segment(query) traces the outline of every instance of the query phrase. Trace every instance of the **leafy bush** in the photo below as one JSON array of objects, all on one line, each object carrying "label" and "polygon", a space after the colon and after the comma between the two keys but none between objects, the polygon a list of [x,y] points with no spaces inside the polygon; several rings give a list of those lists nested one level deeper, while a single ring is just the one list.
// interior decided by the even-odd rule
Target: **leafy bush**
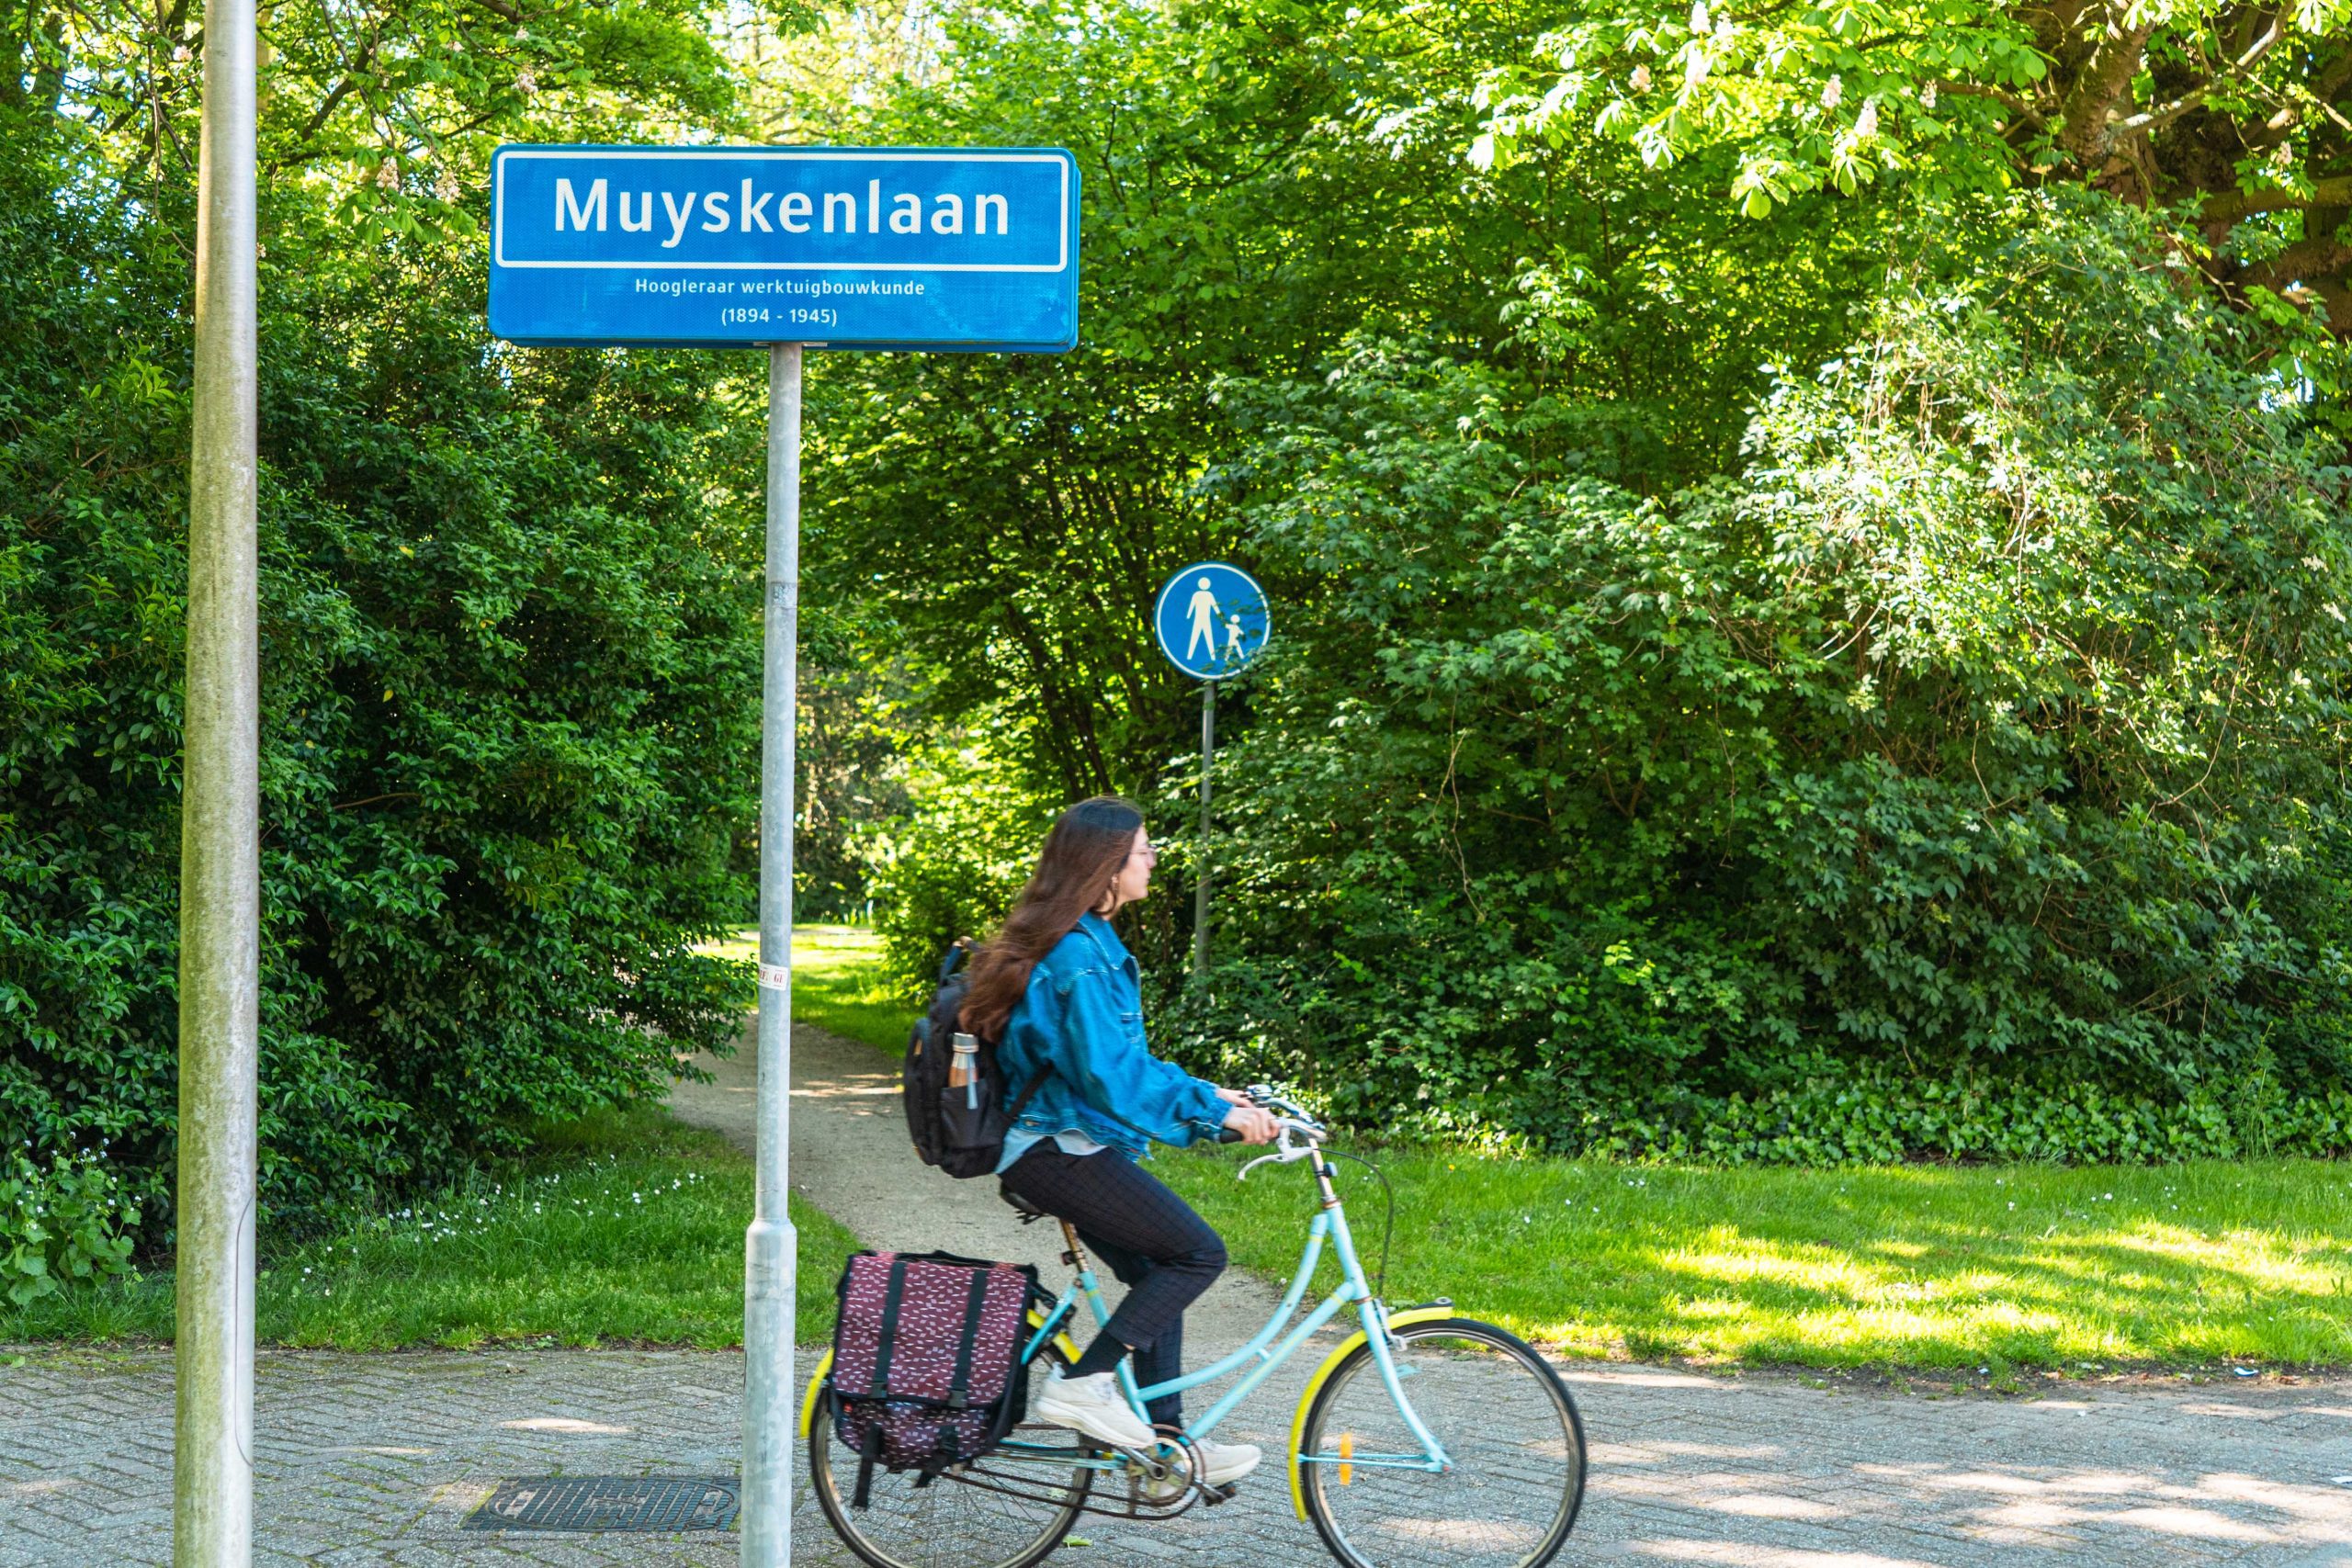
[{"label": "leafy bush", "polygon": [[1655,1098],[1645,1112],[1582,1130],[1585,1148],[1626,1157],[1698,1159],[1715,1164],[1826,1166],[1894,1162],[1910,1157],[2001,1162],[2172,1163],[2189,1159],[2281,1156],[2342,1157],[2352,1154],[2352,1091],[2340,1087],[2289,1098],[2276,1077],[2263,1073],[2220,1075],[2165,1100],[2078,1081],[2016,1082],[1974,1070],[1923,1080],[1879,1063],[1859,1068],[1825,1059],[1800,1083],[1750,1096]]},{"label": "leafy bush", "polygon": [[[758,471],[755,453],[735,447],[707,357],[520,354],[485,343],[479,257],[435,241],[366,252],[290,190],[275,199],[262,291],[262,1193],[277,1216],[316,1214],[452,1171],[515,1140],[522,1123],[657,1093],[679,1054],[732,1037],[731,976],[689,944],[737,919],[750,894],[728,863],[752,813],[759,589],[742,552],[757,532],[725,477]],[[52,199],[40,159],[9,154],[0,216],[0,302],[13,326],[0,348],[0,1129],[51,1153],[107,1142],[151,1227],[165,1226],[176,1089],[176,887],[187,442],[185,259],[164,235],[110,217],[107,204]]]},{"label": "leafy bush", "polygon": [[1057,806],[1035,799],[992,755],[980,733],[953,735],[906,761],[909,811],[876,836],[882,840],[875,886],[878,900],[876,919],[891,976],[910,1000],[927,999],[947,943],[961,936],[983,939],[991,934],[1028,876]]},{"label": "leafy bush", "polygon": [[126,1198],[113,1172],[96,1156],[55,1155],[45,1170],[21,1152],[12,1152],[0,1168],[0,1291],[18,1308],[59,1290],[64,1282],[110,1277],[127,1269],[141,1211]]},{"label": "leafy bush", "polygon": [[[2342,1007],[2337,841],[2351,663],[2344,471],[2302,419],[2275,329],[2184,293],[2135,217],[2103,201],[2039,199],[1976,228],[1990,238],[1890,287],[1852,350],[1809,378],[1784,373],[1755,415],[1743,471],[1648,499],[1582,473],[1546,439],[1560,412],[1494,367],[1369,342],[1324,382],[1236,385],[1227,400],[1261,438],[1236,495],[1290,614],[1250,697],[1255,726],[1226,750],[1220,970],[1174,1017],[1203,1065],[1305,1077],[1354,1119],[1524,1137],[1544,1145],[1831,1159],[1914,1152],[2157,1158],[2247,1145],[2341,1148],[2340,1101],[2352,1055],[2304,1016]],[[2245,1121],[2222,1108],[2263,1086],[2324,1113]]]}]

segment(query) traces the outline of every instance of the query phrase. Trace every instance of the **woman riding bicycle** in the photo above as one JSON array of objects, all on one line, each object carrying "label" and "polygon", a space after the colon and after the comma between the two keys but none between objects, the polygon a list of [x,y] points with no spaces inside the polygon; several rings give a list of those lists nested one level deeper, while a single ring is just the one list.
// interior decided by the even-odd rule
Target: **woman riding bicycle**
[{"label": "woman riding bicycle", "polygon": [[[1272,1141],[1278,1129],[1272,1114],[1150,1054],[1145,1036],[1137,965],[1108,919],[1147,892],[1156,858],[1139,809],[1122,800],[1098,796],[1068,808],[1049,831],[1037,867],[997,936],[978,953],[961,1017],[966,1030],[997,1039],[1009,1104],[1035,1083],[1006,1139],[999,1171],[1005,1189],[1032,1207],[1072,1224],[1085,1246],[1107,1263],[1129,1291],[1103,1330],[1069,1370],[1052,1376],[1030,1411],[1032,1418],[1126,1450],[1148,1450],[1157,1439],[1122,1397],[1114,1370],[1132,1352],[1138,1383],[1150,1386],[1182,1373],[1182,1314],[1227,1266],[1223,1241],[1182,1200],[1137,1164],[1152,1141],[1181,1146],[1230,1127],[1250,1144]],[[1204,1482],[1219,1485],[1247,1475],[1262,1457],[1256,1446],[1199,1442]],[[1148,1406],[1154,1422],[1181,1427],[1181,1395],[1168,1395]]]}]

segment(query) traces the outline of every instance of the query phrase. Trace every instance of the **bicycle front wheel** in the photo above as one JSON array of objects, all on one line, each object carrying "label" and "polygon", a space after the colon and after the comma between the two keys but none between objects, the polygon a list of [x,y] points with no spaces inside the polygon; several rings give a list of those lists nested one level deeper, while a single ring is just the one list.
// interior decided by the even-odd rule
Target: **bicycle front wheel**
[{"label": "bicycle front wheel", "polygon": [[[1081,1512],[1095,1472],[1076,1460],[1088,1450],[1079,1434],[1035,1425],[1017,1426],[1000,1448],[926,1483],[917,1474],[874,1469],[866,1507],[854,1502],[860,1457],[838,1441],[829,1410],[821,1404],[808,1448],[812,1484],[819,1506],[843,1543],[869,1568],[1034,1568],[1061,1545]],[[1048,1345],[1025,1367],[1033,1404],[1049,1371],[1068,1363],[1057,1346]]]},{"label": "bicycle front wheel", "polygon": [[1352,1568],[1544,1568],[1563,1547],[1580,1506],[1585,1479],[1585,1438],[1574,1399],[1550,1365],[1522,1340],[1489,1324],[1454,1316],[1396,1328],[1391,1351],[1405,1400],[1452,1462],[1443,1473],[1424,1469],[1425,1452],[1385,1383],[1368,1343],[1351,1351],[1315,1396],[1301,1432],[1302,1486],[1309,1515],[1330,1552]]}]

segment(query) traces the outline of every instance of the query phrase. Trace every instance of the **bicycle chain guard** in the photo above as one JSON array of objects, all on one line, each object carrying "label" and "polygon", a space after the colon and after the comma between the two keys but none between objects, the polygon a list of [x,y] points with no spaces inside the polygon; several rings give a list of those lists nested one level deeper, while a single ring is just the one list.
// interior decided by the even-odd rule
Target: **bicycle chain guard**
[{"label": "bicycle chain guard", "polygon": [[[1082,1512],[1115,1518],[1149,1521],[1176,1517],[1201,1501],[1213,1506],[1228,1500],[1236,1494],[1233,1485],[1202,1485],[1193,1481],[1201,1460],[1196,1447],[1175,1429],[1162,1427],[1163,1447],[1173,1443],[1182,1452],[1176,1460],[1162,1459],[1123,1449],[1070,1450],[1073,1461],[1083,1453],[1117,1455],[1126,1460],[1127,1499],[1123,1506],[1109,1506],[1090,1499],[1080,1506]],[[1062,1506],[1067,1495],[1063,1488],[984,1467],[990,1456],[984,1454],[977,1461],[941,1471],[940,1479],[1047,1506]]]},{"label": "bicycle chain guard", "polygon": [[1193,1506],[1200,1491],[1193,1479],[1200,1473],[1201,1458],[1197,1449],[1178,1428],[1159,1424],[1153,1427],[1162,1440],[1148,1457],[1122,1450],[1129,1455],[1126,1474],[1131,1517],[1172,1518]]}]

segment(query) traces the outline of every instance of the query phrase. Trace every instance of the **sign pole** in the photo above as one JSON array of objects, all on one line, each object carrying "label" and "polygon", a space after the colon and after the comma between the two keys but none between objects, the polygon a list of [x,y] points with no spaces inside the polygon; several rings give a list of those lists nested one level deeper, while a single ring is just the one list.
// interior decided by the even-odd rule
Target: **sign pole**
[{"label": "sign pole", "polygon": [[213,0],[206,17],[195,290],[195,336],[189,493],[180,931],[174,1561],[184,1568],[244,1568],[252,1557],[254,1257],[257,1174],[258,862],[256,572],[256,30],[254,0]]},{"label": "sign pole", "polygon": [[1193,960],[1193,973],[1197,976],[1206,971],[1209,951],[1211,779],[1215,736],[1215,694],[1216,682],[1213,680],[1203,681],[1202,728],[1202,770],[1200,790],[1201,812]]},{"label": "sign pole", "polygon": [[[756,1201],[745,1245],[745,1400],[739,1518],[742,1568],[783,1568],[790,1557],[797,1412],[793,1402],[797,1243],[788,1211],[792,882],[800,440],[804,349],[810,345],[904,352],[1064,353],[1078,340],[1080,180],[1075,157],[1058,148],[505,145],[492,156],[489,325],[494,336],[530,346],[765,348],[769,354],[758,972]],[[656,234],[649,216],[657,207],[678,224]]]},{"label": "sign pole", "polygon": [[1216,683],[1248,667],[1263,649],[1272,626],[1264,589],[1241,569],[1222,561],[1204,561],[1186,566],[1166,581],[1156,596],[1150,619],[1160,650],[1182,674],[1202,682],[1200,827],[1191,975],[1204,975],[1209,962],[1212,863],[1211,841]]},{"label": "sign pole", "polygon": [[799,344],[780,344],[769,349],[769,414],[766,451],[766,520],[758,993],[755,1218],[747,1231],[745,1310],[746,1390],[741,1486],[740,1559],[742,1568],[785,1568],[791,1557],[793,1447],[797,1423],[792,1395],[796,1317],[796,1236],[788,1210],[792,883],[799,564],[799,484],[803,350]]}]

